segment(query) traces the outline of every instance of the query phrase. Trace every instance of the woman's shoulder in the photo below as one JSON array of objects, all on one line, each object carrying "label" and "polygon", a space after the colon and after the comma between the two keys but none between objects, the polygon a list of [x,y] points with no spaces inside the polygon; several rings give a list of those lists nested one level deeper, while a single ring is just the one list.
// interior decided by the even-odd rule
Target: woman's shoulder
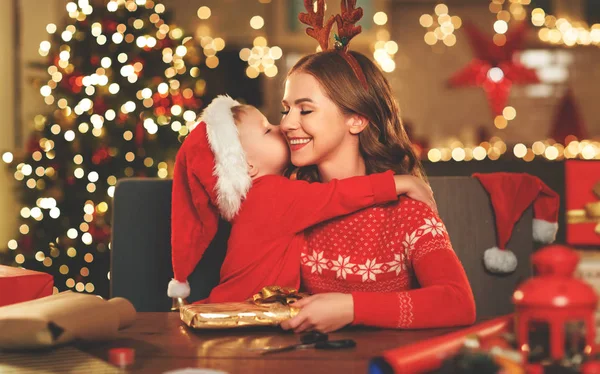
[{"label": "woman's shoulder", "polygon": [[420,228],[428,226],[443,228],[445,227],[442,221],[436,212],[431,209],[428,205],[420,201],[415,200],[406,196],[400,196],[397,202],[391,203],[384,206],[382,208],[389,221],[395,229],[409,233]]}]

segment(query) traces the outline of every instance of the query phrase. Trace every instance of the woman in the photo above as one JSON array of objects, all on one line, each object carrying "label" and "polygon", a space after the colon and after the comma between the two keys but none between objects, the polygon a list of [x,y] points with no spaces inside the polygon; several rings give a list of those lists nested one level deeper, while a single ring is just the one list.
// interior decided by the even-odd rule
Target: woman
[{"label": "woman", "polygon": [[[445,227],[435,212],[422,203],[402,197],[398,203],[366,209],[319,225],[306,231],[307,240],[302,255],[302,283],[306,291],[317,294],[296,303],[302,309],[296,317],[282,324],[283,328],[299,332],[312,329],[327,332],[336,330],[348,324],[360,324],[389,328],[420,328],[465,325],[475,322],[475,306],[472,292],[463,268],[453,250]],[[290,145],[292,163],[299,168],[296,175],[302,179],[326,181],[390,170],[400,174],[410,174],[424,178],[424,173],[399,118],[399,111],[389,84],[379,69],[366,56],[350,51],[357,60],[366,78],[368,88],[364,88],[346,60],[337,51],[326,51],[303,57],[290,71],[286,82],[281,125]]]}]

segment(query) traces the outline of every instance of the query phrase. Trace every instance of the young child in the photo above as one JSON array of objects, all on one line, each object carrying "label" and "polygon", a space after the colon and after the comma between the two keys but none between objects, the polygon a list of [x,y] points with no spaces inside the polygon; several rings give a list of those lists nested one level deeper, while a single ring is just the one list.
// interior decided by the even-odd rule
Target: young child
[{"label": "young child", "polygon": [[219,214],[232,224],[225,260],[220,271],[220,282],[202,302],[213,303],[246,300],[266,286],[274,285],[299,289],[300,283],[300,251],[303,244],[302,231],[309,227],[337,216],[345,215],[370,206],[397,200],[397,195],[406,193],[411,197],[434,206],[431,189],[425,182],[413,176],[394,176],[391,171],[383,173],[337,180],[326,183],[310,183],[290,180],[282,175],[289,162],[289,145],[278,127],[273,125],[254,107],[241,104],[227,96],[219,96],[203,112],[200,123],[186,139],[177,155],[173,183],[172,224],[172,257],[174,276],[168,287],[169,297],[187,297],[190,291],[187,279],[197,264],[216,233]]}]

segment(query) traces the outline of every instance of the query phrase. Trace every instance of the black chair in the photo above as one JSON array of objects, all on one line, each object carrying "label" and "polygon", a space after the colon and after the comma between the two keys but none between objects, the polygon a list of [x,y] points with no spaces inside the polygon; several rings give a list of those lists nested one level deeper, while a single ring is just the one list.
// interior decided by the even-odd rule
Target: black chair
[{"label": "black chair", "polygon": [[[138,311],[143,312],[169,311],[173,303],[166,293],[168,283],[173,276],[171,257],[171,197],[172,181],[159,179],[123,179],[117,184],[114,197],[110,284],[110,297],[123,297],[131,301]],[[200,263],[189,278],[191,289],[190,300],[197,300],[207,297],[214,286],[218,284],[220,267],[224,259],[227,239],[229,235],[230,225],[222,220],[215,238],[205,253]]]},{"label": "black chair", "polygon": [[[130,300],[139,312],[168,311],[172,304],[166,293],[167,285],[172,276],[170,245],[170,227],[171,181],[158,179],[127,179],[119,182],[115,191],[113,217],[113,231],[111,261],[111,297],[124,297]],[[429,179],[435,194],[440,215],[446,225],[455,250],[465,269],[475,296],[478,317],[490,317],[512,312],[513,308],[510,302],[513,291],[518,284],[532,274],[530,256],[533,250],[532,237],[532,210],[528,209],[515,227],[508,247],[514,250],[519,262],[518,268],[514,273],[500,276],[487,273],[482,264],[483,251],[495,245],[494,219],[489,198],[479,182],[469,177],[434,177]],[[217,235],[189,280],[192,291],[190,301],[207,297],[210,291],[218,282],[220,269],[226,250],[226,243],[230,228],[228,223],[221,222]]]}]

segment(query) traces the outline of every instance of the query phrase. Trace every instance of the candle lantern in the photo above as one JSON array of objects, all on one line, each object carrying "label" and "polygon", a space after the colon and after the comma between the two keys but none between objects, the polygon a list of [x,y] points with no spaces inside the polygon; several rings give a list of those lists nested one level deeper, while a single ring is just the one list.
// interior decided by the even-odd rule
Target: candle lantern
[{"label": "candle lantern", "polygon": [[532,262],[538,274],[525,282],[513,293],[513,301],[516,315],[515,330],[517,341],[523,355],[524,362],[531,361],[560,363],[570,359],[578,361],[591,354],[595,343],[595,315],[598,298],[592,287],[580,280],[574,278],[573,274],[579,261],[579,255],[573,250],[563,245],[554,245],[543,248],[532,255]]}]

